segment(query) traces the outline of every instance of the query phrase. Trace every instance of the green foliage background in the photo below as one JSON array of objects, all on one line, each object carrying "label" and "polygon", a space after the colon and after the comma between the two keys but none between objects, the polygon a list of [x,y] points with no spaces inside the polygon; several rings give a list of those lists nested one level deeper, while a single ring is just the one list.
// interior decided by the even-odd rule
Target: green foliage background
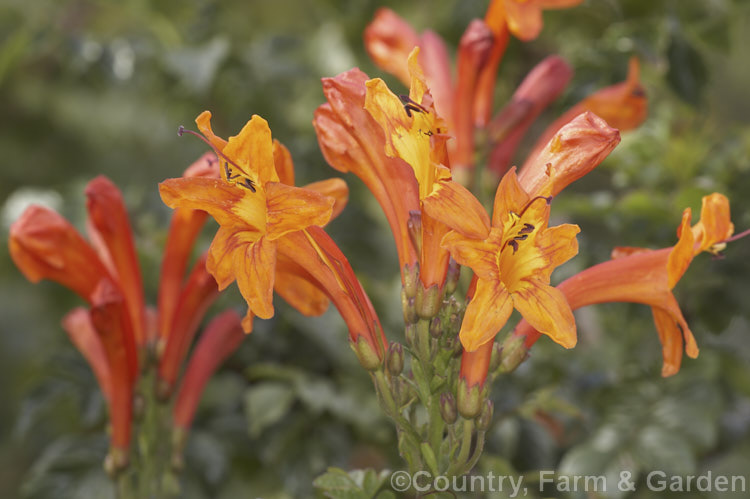
[{"label": "green foliage background", "polygon": [[[298,184],[338,175],[322,160],[311,125],[312,112],[323,100],[319,79],[358,66],[371,75],[383,76],[366,57],[360,36],[378,6],[390,6],[419,30],[432,28],[454,47],[470,19],[483,16],[487,1],[423,0],[409,2],[354,0],[207,1],[0,0],[0,192],[4,235],[26,199],[46,199],[82,229],[85,182],[104,173],[122,188],[132,215],[149,299],[155,303],[158,269],[170,211],[159,202],[157,182],[179,175],[205,148],[198,140],[177,137],[176,128],[210,108],[218,134],[233,135],[253,113],[262,115],[296,160]],[[686,360],[678,376],[660,379],[660,349],[650,312],[645,306],[613,304],[577,312],[580,342],[571,352],[543,339],[530,360],[495,386],[496,419],[480,469],[503,473],[551,469],[574,473],[603,474],[629,470],[642,478],[634,497],[667,497],[645,489],[642,474],[655,469],[677,474],[744,474],[750,482],[750,343],[748,295],[750,243],[746,239],[728,247],[724,261],[700,255],[675,291],[702,350],[698,360]],[[554,217],[581,225],[580,255],[554,275],[557,280],[605,259],[614,245],[662,247],[673,244],[682,208],[692,206],[697,218],[701,196],[717,190],[730,196],[737,230],[750,227],[750,70],[745,49],[750,45],[750,4],[741,0],[588,0],[574,10],[546,12],[543,36],[528,45],[513,40],[501,68],[497,92],[499,106],[533,65],[552,52],[564,55],[576,71],[571,85],[531,131],[536,135],[557,115],[595,89],[623,80],[630,54],[639,56],[650,103],[649,119],[639,130],[629,133],[601,167],[555,199]],[[311,321],[278,302],[277,317],[262,323],[208,386],[188,448],[185,497],[311,497],[311,482],[328,467],[400,469],[393,431],[374,400],[373,388],[348,348],[344,326],[333,311]],[[105,408],[88,368],[58,326],[63,313],[78,303],[72,294],[49,282],[31,286],[12,265],[4,244],[0,251],[0,487],[3,497],[108,497],[112,494],[100,464],[106,449]],[[348,208],[329,229],[358,272],[393,340],[401,338],[398,270],[391,236],[375,203],[356,178],[346,177],[352,193]],[[244,306],[238,294],[229,292],[213,309]],[[715,494],[679,493],[669,497],[720,497]],[[547,489],[544,496],[585,497]],[[208,227],[202,247],[206,247],[213,227]]]}]

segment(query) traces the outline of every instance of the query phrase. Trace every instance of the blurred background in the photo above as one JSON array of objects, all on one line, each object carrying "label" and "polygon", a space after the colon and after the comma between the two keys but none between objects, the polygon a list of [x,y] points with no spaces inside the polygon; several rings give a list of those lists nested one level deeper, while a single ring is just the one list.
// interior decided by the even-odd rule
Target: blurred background
[{"label": "blurred background", "polygon": [[[321,157],[311,123],[313,110],[324,101],[319,80],[357,66],[399,88],[397,81],[377,70],[364,53],[361,33],[379,6],[391,7],[420,31],[429,28],[442,35],[453,50],[470,19],[484,15],[487,0],[343,1],[328,0],[222,1],[0,0],[0,201],[3,237],[29,201],[51,205],[83,230],[85,182],[104,173],[122,189],[132,217],[149,301],[155,303],[158,271],[170,212],[160,201],[157,183],[180,173],[206,149],[203,143],[175,132],[207,108],[214,113],[214,131],[231,136],[255,113],[268,119],[274,136],[290,147],[299,184],[338,175]],[[551,53],[563,55],[576,71],[570,86],[532,129],[517,158],[550,121],[592,91],[623,80],[632,54],[642,61],[642,80],[649,97],[649,117],[599,168],[555,199],[554,217],[581,225],[580,254],[552,276],[555,281],[608,258],[614,245],[661,247],[672,245],[683,207],[692,206],[696,220],[702,196],[716,190],[730,196],[737,233],[750,226],[750,63],[750,4],[741,0],[587,0],[575,9],[545,12],[542,36],[531,44],[512,41],[499,71],[496,105],[499,109],[531,67]],[[733,243],[721,261],[700,255],[674,291],[702,351],[697,360],[686,359],[678,376],[662,380],[660,347],[649,307],[621,303],[579,310],[579,345],[570,352],[543,338],[518,372],[500,379],[493,390],[496,417],[479,469],[499,474],[552,468],[571,473],[602,474],[630,470],[637,476],[654,469],[676,474],[745,474],[750,470],[750,284],[750,240]],[[333,311],[311,321],[278,301],[276,317],[262,322],[206,388],[188,449],[184,497],[312,497],[311,481],[328,467],[402,469],[392,427],[377,406],[371,384],[349,349],[344,325]],[[79,300],[55,283],[29,284],[12,264],[5,243],[0,248],[0,488],[2,497],[113,497],[101,464],[106,451],[106,409],[87,365],[71,345],[58,322]],[[352,194],[346,211],[328,227],[372,297],[390,338],[402,341],[398,269],[391,236],[377,205],[357,178],[346,176]],[[655,493],[641,486],[630,497],[732,497],[725,493]],[[245,308],[239,294],[230,289],[212,309]],[[200,247],[206,249],[215,226],[208,226]],[[548,490],[546,497],[585,497]]]}]

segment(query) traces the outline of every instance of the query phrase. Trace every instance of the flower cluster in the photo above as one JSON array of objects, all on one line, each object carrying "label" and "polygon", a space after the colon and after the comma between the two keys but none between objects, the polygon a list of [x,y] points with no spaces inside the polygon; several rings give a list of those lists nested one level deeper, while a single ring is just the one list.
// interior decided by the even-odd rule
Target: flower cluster
[{"label": "flower cluster", "polygon": [[[691,209],[685,209],[674,247],[661,249],[616,248],[612,260],[586,269],[554,287],[551,273],[578,253],[577,224],[549,222],[554,201],[568,186],[597,167],[620,142],[620,132],[637,127],[646,117],[647,98],[639,79],[639,64],[632,58],[627,80],[592,94],[566,112],[542,133],[519,168],[514,166],[517,147],[541,112],[561,93],[573,71],[561,57],[547,57],[530,72],[503,108],[493,113],[494,82],[511,34],[524,41],[535,39],[542,27],[542,9],[575,7],[581,0],[492,0],[484,18],[472,21],[459,41],[454,76],[445,43],[432,31],[419,34],[391,10],[380,9],[365,33],[365,46],[378,66],[402,80],[409,93],[394,93],[383,80],[353,69],[322,81],[326,101],[315,111],[313,123],[324,159],[337,171],[357,175],[377,200],[391,229],[399,259],[406,346],[387,339],[372,304],[345,256],[324,229],[346,206],[349,188],[337,177],[296,188],[291,153],[272,136],[268,123],[255,114],[235,136],[224,139],[214,133],[207,110],[196,118],[200,138],[213,149],[181,176],[160,183],[161,198],[174,212],[163,263],[156,313],[145,307],[141,275],[126,211],[117,187],[101,176],[87,186],[90,244],[56,213],[32,206],[12,227],[10,245],[14,261],[30,280],[53,279],[74,290],[90,305],[70,312],[62,324],[91,365],[110,406],[114,467],[125,466],[130,440],[134,386],[153,355],[157,361],[155,396],[167,400],[178,385],[180,369],[207,309],[219,293],[235,281],[248,307],[244,319],[229,311],[209,322],[189,361],[174,405],[173,420],[182,444],[207,378],[253,328],[253,321],[274,316],[273,291],[304,315],[320,315],[332,301],[347,325],[352,348],[373,379],[381,405],[399,429],[399,450],[413,469],[429,469],[433,475],[466,473],[477,461],[494,406],[486,398],[488,379],[517,367],[542,334],[567,349],[577,345],[574,309],[603,302],[636,302],[651,306],[663,353],[663,376],[678,373],[684,350],[690,358],[698,355],[697,345],[672,291],[697,254],[720,251],[733,234],[728,198],[716,193],[704,197],[700,221],[691,227]],[[220,225],[210,246],[185,279],[189,253],[208,215]],[[516,310],[523,318],[500,344],[494,341]],[[480,193],[489,186],[495,197],[483,205]],[[472,273],[460,284],[461,268]],[[426,416],[415,417],[420,403]]]},{"label": "flower cluster", "polygon": [[[181,367],[208,308],[219,295],[217,284],[206,270],[206,255],[200,256],[186,277],[189,256],[206,218],[206,212],[189,209],[177,210],[172,218],[162,264],[157,310],[145,305],[142,276],[130,223],[120,190],[109,180],[101,175],[86,186],[89,243],[64,218],[50,209],[36,205],[29,207],[12,226],[10,232],[10,253],[17,266],[33,283],[48,278],[72,290],[87,302],[88,306],[75,308],[62,321],[63,328],[91,366],[103,394],[109,403],[112,432],[108,464],[111,471],[118,471],[128,465],[135,397],[139,380],[145,377],[155,361],[158,381],[155,385],[159,398],[168,399],[178,383]],[[205,328],[189,362],[177,394],[171,419],[174,427],[184,432],[190,427],[204,385],[217,366],[238,347],[244,337],[238,314],[228,310],[211,320]],[[186,170],[184,178],[209,179],[219,175],[218,162],[213,154],[207,153]]]}]

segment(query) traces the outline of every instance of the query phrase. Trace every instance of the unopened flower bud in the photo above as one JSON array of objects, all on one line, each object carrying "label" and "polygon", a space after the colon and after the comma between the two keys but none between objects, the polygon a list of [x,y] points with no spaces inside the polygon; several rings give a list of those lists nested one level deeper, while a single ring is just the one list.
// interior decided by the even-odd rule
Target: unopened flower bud
[{"label": "unopened flower bud", "polygon": [[589,111],[577,116],[559,130],[541,150],[530,156],[518,175],[519,184],[532,196],[542,191],[548,182],[552,182],[551,196],[555,196],[568,185],[591,171],[604,160],[620,141],[620,134],[618,130],[609,126],[604,120]]},{"label": "unopened flower bud", "polygon": [[441,301],[440,290],[437,285],[433,285],[426,289],[418,289],[415,303],[417,312],[420,318],[426,319],[430,319],[436,315],[440,308]]},{"label": "unopened flower bud", "polygon": [[404,278],[403,289],[404,293],[407,298],[415,298],[417,291],[417,286],[419,282],[419,270],[417,264],[410,265],[407,263],[404,267],[404,273],[403,271]]},{"label": "unopened flower bud", "polygon": [[129,463],[129,457],[127,449],[116,447],[111,447],[104,461],[104,468],[107,474],[112,478],[117,477],[119,473],[128,467]]},{"label": "unopened flower bud", "polygon": [[493,343],[493,350],[491,356],[489,367],[489,372],[492,373],[496,371],[500,367],[502,359],[503,347],[498,343]]},{"label": "unopened flower bud", "polygon": [[356,343],[352,342],[351,345],[362,367],[369,371],[377,370],[381,364],[381,360],[376,351],[362,335],[357,339]]},{"label": "unopened flower bud", "polygon": [[481,390],[479,384],[468,387],[466,380],[460,378],[457,388],[457,407],[459,414],[466,419],[473,419],[478,416],[482,408],[482,403]]},{"label": "unopened flower bud", "polygon": [[514,371],[528,356],[529,349],[525,346],[523,337],[517,336],[510,334],[502,344],[502,353],[500,367],[500,373],[508,373]]},{"label": "unopened flower bud", "polygon": [[456,402],[455,398],[452,393],[445,392],[440,395],[440,413],[442,418],[446,424],[451,425],[457,420],[457,409]]},{"label": "unopened flower bud", "polygon": [[487,431],[492,421],[494,409],[494,404],[490,400],[486,400],[479,415],[476,421],[477,429],[479,431]]},{"label": "unopened flower bud", "polygon": [[404,356],[402,344],[393,341],[389,346],[387,357],[387,365],[388,371],[391,376],[397,376],[401,374],[404,366]]},{"label": "unopened flower bud", "polygon": [[411,324],[416,323],[419,319],[416,311],[415,298],[407,298],[406,294],[402,290],[402,304],[405,324]]},{"label": "unopened flower bud", "polygon": [[429,331],[432,338],[439,339],[442,335],[443,330],[442,329],[442,323],[439,317],[433,317],[430,322]]},{"label": "unopened flower bud", "polygon": [[450,296],[455,292],[460,276],[460,272],[461,268],[459,264],[452,258],[450,258],[446,279],[444,286],[444,296],[446,297]]}]

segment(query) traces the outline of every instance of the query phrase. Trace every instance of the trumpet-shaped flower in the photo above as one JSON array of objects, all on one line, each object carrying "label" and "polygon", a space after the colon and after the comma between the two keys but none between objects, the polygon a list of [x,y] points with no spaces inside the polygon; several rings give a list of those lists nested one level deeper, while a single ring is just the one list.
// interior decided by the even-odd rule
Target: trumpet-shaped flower
[{"label": "trumpet-shaped flower", "polygon": [[318,315],[326,309],[330,298],[335,303],[349,327],[352,340],[358,346],[362,337],[370,350],[382,358],[383,338],[376,315],[346,260],[340,252],[332,257],[335,245],[322,230],[314,230],[326,224],[345,204],[348,192],[345,184],[339,179],[318,182],[301,189],[290,184],[294,181],[293,165],[288,151],[279,143],[273,141],[267,122],[257,115],[252,117],[238,135],[225,140],[215,135],[211,129],[209,112],[203,112],[196,121],[200,130],[219,156],[221,178],[192,178],[168,179],[159,186],[164,203],[174,208],[203,210],[216,219],[220,226],[209,249],[206,267],[222,290],[236,280],[249,308],[242,324],[244,330],[250,333],[254,316],[270,318],[274,312],[272,297],[274,289],[293,306],[306,315]]},{"label": "trumpet-shaped flower", "polygon": [[[537,140],[521,170],[525,170],[529,163],[533,162],[559,130],[577,116],[587,111],[591,112],[604,120],[608,125],[617,129],[621,132],[637,128],[647,117],[647,97],[644,89],[640,82],[640,66],[637,58],[630,58],[629,69],[626,81],[606,87],[594,93],[572,107],[550,125],[546,129]],[[494,164],[490,167],[500,172],[508,164]]]},{"label": "trumpet-shaped flower", "polygon": [[243,326],[247,332],[251,331],[253,314],[265,319],[273,316],[272,296],[276,263],[276,240],[289,233],[315,225],[324,225],[331,218],[334,199],[311,190],[298,188],[281,183],[274,165],[273,143],[267,122],[256,115],[247,124],[238,135],[224,141],[213,134],[210,125],[210,113],[205,112],[196,120],[200,129],[220,154],[220,179],[200,178],[168,179],[159,186],[164,203],[173,208],[186,208],[202,210],[214,217],[221,226],[212,243],[208,254],[207,267],[216,280],[220,289],[224,289],[235,280],[249,307]]},{"label": "trumpet-shaped flower", "polygon": [[[121,193],[113,183],[104,177],[97,177],[86,186],[90,244],[63,218],[51,210],[37,206],[30,207],[11,227],[10,252],[17,266],[33,283],[45,278],[56,281],[77,293],[88,302],[90,309],[76,308],[63,318],[63,328],[89,363],[109,404],[112,427],[110,462],[116,471],[127,464],[131,427],[133,390],[147,349],[154,346],[158,321],[165,347],[156,349],[161,370],[169,370],[176,378],[191,341],[209,304],[217,294],[217,285],[202,265],[197,266],[184,286],[183,281],[185,266],[197,234],[206,216],[186,209],[175,215],[168,240],[160,283],[160,305],[157,321],[149,321],[150,311],[145,307],[140,274],[131,228]],[[212,154],[199,159],[185,174],[218,177],[218,163]]]},{"label": "trumpet-shaped flower", "polygon": [[542,11],[546,9],[561,9],[573,7],[579,5],[584,0],[492,0],[486,16],[489,23],[498,26],[504,23],[512,34],[523,41],[530,41],[536,38],[541,31],[543,25],[542,18]]},{"label": "trumpet-shaped flower", "polygon": [[[629,302],[646,304],[651,306],[656,326],[662,346],[663,361],[662,376],[669,376],[678,372],[681,364],[683,348],[690,358],[696,357],[700,351],[674,296],[672,290],[689,266],[693,258],[702,251],[714,252],[722,249],[725,241],[732,235],[734,228],[730,220],[729,201],[725,196],[715,193],[703,198],[700,221],[691,228],[691,211],[689,207],[683,212],[682,221],[678,229],[678,241],[675,246],[657,250],[634,248],[618,248],[613,253],[614,259],[591,267],[566,280],[556,288],[564,294],[573,309],[593,304],[611,302]],[[514,338],[523,338],[527,349],[539,336],[532,323],[524,321],[519,324],[513,334]]]},{"label": "trumpet-shaped flower", "polygon": [[444,238],[443,243],[457,262],[475,270],[476,289],[467,308],[459,335],[465,350],[471,352],[491,341],[506,322],[515,307],[528,321],[561,345],[570,348],[576,344],[575,322],[571,311],[562,293],[549,285],[551,272],[557,267],[577,254],[576,234],[580,231],[577,225],[566,224],[554,227],[548,227],[550,197],[540,196],[530,197],[519,184],[513,168],[503,178],[497,190],[494,204],[491,230],[485,239],[471,239],[453,230]]},{"label": "trumpet-shaped flower", "polygon": [[[440,241],[450,226],[469,237],[485,237],[489,228],[489,219],[479,203],[469,191],[451,179],[446,146],[447,135],[444,121],[437,115],[418,60],[419,49],[414,49],[409,58],[409,65],[412,77],[409,95],[400,98],[393,94],[381,79],[368,80],[365,108],[384,131],[386,155],[404,160],[413,170],[412,182],[416,181],[421,209],[421,227],[420,276],[425,288],[436,286],[441,288],[445,280],[449,255],[440,246]],[[440,216],[440,223],[435,219]]]}]

